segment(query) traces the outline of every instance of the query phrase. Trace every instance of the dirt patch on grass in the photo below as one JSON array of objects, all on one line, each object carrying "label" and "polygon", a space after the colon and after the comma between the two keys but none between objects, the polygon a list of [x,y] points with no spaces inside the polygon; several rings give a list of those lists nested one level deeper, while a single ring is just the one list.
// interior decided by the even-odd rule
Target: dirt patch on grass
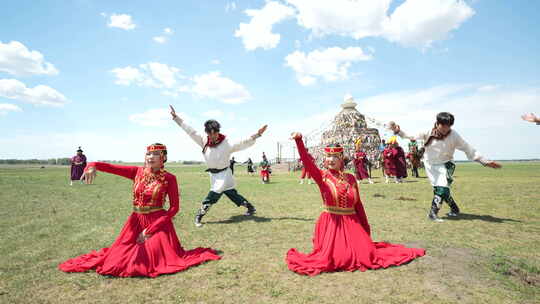
[{"label": "dirt patch on grass", "polygon": [[[461,302],[470,300],[470,294],[464,292],[464,286],[468,286],[468,290],[472,291],[482,281],[480,275],[482,258],[475,254],[474,250],[465,248],[454,248],[450,247],[427,250],[425,256],[418,259],[418,271],[422,273],[424,278],[424,288],[428,290],[439,298],[451,302]],[[414,242],[406,244],[407,247],[426,248],[419,243]]]},{"label": "dirt patch on grass", "polygon": [[373,197],[378,198],[384,198],[387,196],[377,193],[376,192],[373,196]]},{"label": "dirt patch on grass", "polygon": [[402,197],[404,196],[400,196],[394,200],[407,201],[416,201],[418,200],[414,198]]},{"label": "dirt patch on grass", "polygon": [[535,287],[540,286],[540,269],[534,266],[529,264],[525,261],[521,260],[511,259],[506,257],[496,256],[492,256],[491,267],[494,272],[501,274],[516,282],[527,285]]}]

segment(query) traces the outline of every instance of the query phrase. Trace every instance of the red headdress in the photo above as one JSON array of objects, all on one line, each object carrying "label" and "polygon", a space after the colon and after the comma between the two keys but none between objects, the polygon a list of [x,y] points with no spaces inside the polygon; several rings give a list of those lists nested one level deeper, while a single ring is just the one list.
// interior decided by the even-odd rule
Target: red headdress
[{"label": "red headdress", "polygon": [[165,159],[167,150],[166,146],[162,144],[153,144],[148,146],[147,147],[147,153],[149,152],[158,151],[160,152],[161,168],[165,167],[164,166]]},{"label": "red headdress", "polygon": [[325,155],[329,156],[330,155],[343,155],[343,147],[325,147],[324,150]]},{"label": "red headdress", "polygon": [[147,147],[147,152],[156,151],[166,151],[167,149],[165,145],[159,144],[152,144]]},{"label": "red headdress", "polygon": [[344,168],[345,161],[344,156],[344,148],[339,146],[338,147],[334,147],[328,146],[324,148],[324,152],[325,156],[336,156],[341,159],[341,166],[340,170],[343,170]]}]

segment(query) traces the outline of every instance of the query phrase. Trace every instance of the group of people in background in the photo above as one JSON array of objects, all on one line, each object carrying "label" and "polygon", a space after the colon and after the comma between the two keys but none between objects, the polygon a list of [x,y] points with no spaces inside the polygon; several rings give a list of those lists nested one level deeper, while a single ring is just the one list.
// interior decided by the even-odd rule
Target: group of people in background
[{"label": "group of people in background", "polygon": [[[176,177],[164,169],[167,158],[167,149],[164,144],[156,143],[148,146],[143,167],[115,165],[101,162],[86,163],[86,159],[80,146],[72,160],[71,181],[85,179],[87,183],[92,183],[97,171],[111,173],[133,180],[133,211],[116,240],[110,247],[88,253],[61,263],[58,268],[66,272],[79,272],[94,270],[100,274],[124,277],[139,276],[154,277],[158,275],[178,272],[207,261],[221,259],[215,249],[199,247],[191,250],[184,250],[180,243],[172,221],[179,209],[179,193]],[[355,176],[345,172],[346,157],[343,148],[338,143],[323,148],[323,169],[319,168],[304,145],[301,133],[291,133],[291,138],[295,141],[303,168],[301,184],[304,178],[313,179],[321,192],[323,211],[317,221],[313,237],[313,251],[307,254],[291,248],[286,255],[286,262],[289,269],[300,274],[313,276],[323,272],[375,269],[401,265],[424,255],[426,250],[385,242],[374,242],[371,238],[371,229],[360,198],[359,181],[366,179],[371,183],[371,167],[359,140],[355,143],[354,166],[356,170]],[[489,168],[501,168],[500,164],[485,158],[471,146],[453,129],[454,115],[442,111],[436,117],[435,124],[430,131],[413,136],[407,135],[397,123],[390,122],[389,127],[395,134],[382,149],[385,177],[393,177],[398,184],[407,176],[406,157],[410,160],[414,176],[418,176],[417,170],[421,157],[433,191],[433,198],[427,217],[434,222],[442,222],[438,215],[442,203],[446,202],[450,208],[449,217],[459,216],[460,210],[450,192],[455,166],[453,158],[456,149],[463,151],[469,160],[478,162]],[[235,161],[230,154],[251,147],[266,130],[266,124],[250,137],[231,144],[225,135],[220,132],[220,124],[214,120],[207,120],[204,125],[206,136],[202,136],[189,126],[179,117],[171,105],[171,115],[174,121],[201,149],[210,179],[210,190],[195,215],[195,225],[201,228],[203,218],[224,194],[238,207],[245,207],[245,216],[253,216],[256,212],[254,205],[237,191],[233,174]],[[263,182],[269,182],[270,163],[264,154],[261,164]],[[411,141],[407,156],[397,142],[397,135]],[[245,161],[249,175],[254,173],[253,160]],[[540,120],[530,114],[522,118],[540,124]],[[423,149],[417,149],[416,140],[421,140],[425,143]],[[163,205],[167,196],[169,201],[169,207],[166,211]]]}]

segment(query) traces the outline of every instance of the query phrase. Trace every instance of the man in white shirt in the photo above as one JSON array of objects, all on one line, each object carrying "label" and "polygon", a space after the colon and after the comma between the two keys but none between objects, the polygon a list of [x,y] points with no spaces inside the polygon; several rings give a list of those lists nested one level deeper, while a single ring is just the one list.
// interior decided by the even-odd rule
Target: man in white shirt
[{"label": "man in white shirt", "polygon": [[500,164],[486,159],[464,140],[461,137],[456,131],[451,129],[454,122],[454,116],[447,112],[442,112],[437,115],[435,125],[431,132],[425,133],[421,133],[416,136],[409,136],[404,132],[393,122],[389,122],[389,127],[396,134],[403,138],[419,140],[424,140],[424,147],[423,160],[427,175],[434,189],[434,196],[428,218],[434,221],[443,222],[438,216],[439,210],[443,202],[447,202],[451,210],[447,215],[452,217],[458,215],[460,210],[450,193],[450,186],[453,180],[452,178],[455,168],[453,161],[453,156],[456,149],[463,151],[469,160],[478,162],[485,166],[493,168],[501,168]]},{"label": "man in white shirt", "polygon": [[220,133],[220,124],[214,120],[209,120],[205,122],[205,132],[208,138],[204,138],[184,122],[180,117],[176,115],[174,108],[170,105],[172,118],[202,149],[203,156],[208,167],[207,172],[209,172],[211,180],[211,188],[207,196],[202,202],[202,206],[198,211],[195,218],[195,224],[198,228],[202,226],[201,220],[213,204],[217,203],[223,193],[239,207],[243,206],[247,208],[245,215],[251,216],[257,211],[251,203],[238,193],[235,188],[236,184],[230,168],[230,164],[229,160],[232,153],[249,148],[255,143],[256,138],[260,137],[265,131],[267,127],[266,125],[259,129],[257,133],[246,139],[234,144],[230,144],[225,136]]}]

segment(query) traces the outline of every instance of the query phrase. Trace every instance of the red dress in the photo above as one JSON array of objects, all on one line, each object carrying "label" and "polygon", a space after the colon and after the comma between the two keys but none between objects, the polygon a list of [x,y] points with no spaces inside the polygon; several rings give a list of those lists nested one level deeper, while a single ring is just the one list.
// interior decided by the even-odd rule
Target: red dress
[{"label": "red dress", "polygon": [[263,181],[264,182],[269,182],[269,167],[265,166],[264,165],[261,169],[260,174]]},{"label": "red dress", "polygon": [[391,266],[399,266],[425,254],[425,250],[417,248],[407,248],[401,245],[382,242],[373,242],[370,236],[370,227],[360,199],[356,181],[353,175],[340,171],[326,170],[319,170],[313,162],[306,161],[309,156],[303,144],[302,139],[296,139],[298,149],[305,166],[311,173],[313,178],[319,186],[323,201],[324,210],[321,214],[316,224],[313,239],[313,251],[308,254],[301,253],[294,249],[290,249],[287,254],[286,259],[289,269],[300,274],[313,276],[322,272],[343,271],[349,271],[384,268]]},{"label": "red dress", "polygon": [[398,150],[393,147],[389,145],[384,149],[383,154],[385,173],[388,176],[397,176],[397,173],[398,174],[396,165],[397,163]]},{"label": "red dress", "polygon": [[310,173],[306,169],[304,165],[302,164],[301,174],[300,179],[306,179],[304,178],[310,179],[311,177]]},{"label": "red dress", "polygon": [[[59,269],[65,272],[83,272],[94,269],[98,274],[122,277],[142,276],[149,277],[155,277],[162,274],[175,273],[209,260],[217,260],[221,257],[211,248],[198,248],[191,250],[184,250],[179,241],[173,225],[172,219],[179,210],[179,196],[177,182],[175,176],[163,170],[156,173],[145,172],[145,168],[133,166],[121,166],[98,162],[89,163],[88,167],[94,167],[98,170],[122,176],[133,180],[133,212],[128,218],[120,234],[111,246],[70,259],[60,264]],[[145,228],[152,236],[144,242],[140,244],[136,242],[138,236]],[[167,195],[170,201],[168,210],[163,210],[163,204]]]},{"label": "red dress", "polygon": [[367,171],[367,155],[363,152],[356,152],[354,155],[354,161],[356,178],[359,180],[365,179],[369,178],[369,175]]},{"label": "red dress", "polygon": [[403,150],[400,146],[398,146],[395,148],[397,152],[396,159],[396,173],[398,178],[405,178],[408,176],[407,171],[407,166],[406,161],[405,154]]}]

